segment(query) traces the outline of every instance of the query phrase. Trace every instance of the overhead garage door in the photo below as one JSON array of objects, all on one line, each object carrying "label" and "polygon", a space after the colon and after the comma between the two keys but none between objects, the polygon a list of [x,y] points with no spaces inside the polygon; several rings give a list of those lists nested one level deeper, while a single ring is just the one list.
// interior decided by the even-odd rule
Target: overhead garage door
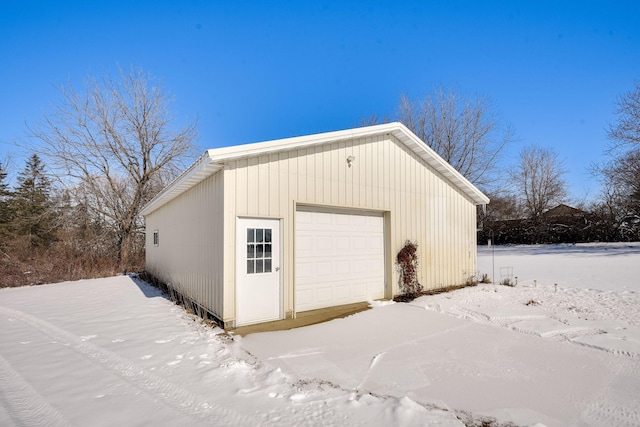
[{"label": "overhead garage door", "polygon": [[384,228],[382,215],[363,214],[346,211],[322,211],[306,209],[300,209],[296,212],[295,233],[295,304],[298,312],[383,298],[384,294]]}]

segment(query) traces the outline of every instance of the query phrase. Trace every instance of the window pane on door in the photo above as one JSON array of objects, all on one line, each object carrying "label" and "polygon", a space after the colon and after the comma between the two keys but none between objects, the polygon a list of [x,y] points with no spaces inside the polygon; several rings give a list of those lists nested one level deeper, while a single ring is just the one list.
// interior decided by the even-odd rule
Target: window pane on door
[{"label": "window pane on door", "polygon": [[272,230],[259,228],[255,229],[247,229],[247,274],[269,273],[272,272]]}]

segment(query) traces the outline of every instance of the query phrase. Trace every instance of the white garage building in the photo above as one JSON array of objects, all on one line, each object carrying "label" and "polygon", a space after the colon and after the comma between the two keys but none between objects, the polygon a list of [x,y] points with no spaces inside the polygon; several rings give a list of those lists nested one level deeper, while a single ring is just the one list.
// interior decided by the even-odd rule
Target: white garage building
[{"label": "white garage building", "polygon": [[209,150],[142,209],[146,222],[146,267],[147,271],[206,310],[227,328],[294,317],[299,312],[369,300],[393,297],[400,292],[395,257],[407,239],[416,242],[420,248],[419,281],[426,289],[460,284],[476,272],[476,206],[487,204],[489,199],[402,124],[392,123],[347,130]]}]

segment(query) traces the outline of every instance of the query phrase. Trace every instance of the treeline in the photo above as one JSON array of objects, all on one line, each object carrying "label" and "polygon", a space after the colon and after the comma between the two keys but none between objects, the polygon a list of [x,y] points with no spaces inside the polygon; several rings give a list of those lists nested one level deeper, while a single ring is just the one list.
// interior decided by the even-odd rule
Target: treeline
[{"label": "treeline", "polygon": [[[478,243],[484,245],[490,241],[494,244],[541,244],[603,242],[640,241],[640,212],[635,213],[631,210],[596,203],[586,210],[560,205],[544,213],[537,218],[498,219],[495,211],[488,208],[486,213],[479,214],[479,222]],[[499,205],[504,200],[498,200],[495,204]]]},{"label": "treeline", "polygon": [[91,78],[81,91],[69,85],[61,87],[61,100],[54,110],[28,129],[28,137],[37,144],[34,153],[29,159],[13,181],[7,179],[6,163],[0,167],[0,287],[28,285],[111,275],[144,270],[144,221],[139,211],[148,202],[192,160],[195,154],[196,121],[176,128],[169,113],[171,100],[156,80],[142,70],[132,67],[118,70],[116,77],[109,74],[100,79]]},{"label": "treeline", "polygon": [[[4,165],[0,164],[0,272],[0,287],[8,287],[38,284],[112,275],[123,272],[123,266],[118,258],[118,237],[112,225],[91,214],[88,206],[74,197],[69,190],[61,190],[59,186],[54,186],[55,178],[49,172],[41,157],[34,153],[27,161],[23,170],[19,172],[14,186],[9,186],[7,171]],[[143,268],[144,262],[143,234],[138,234],[136,239],[132,239],[130,250],[131,256],[127,263],[127,268],[133,271]]]},{"label": "treeline", "polygon": [[640,80],[633,89],[617,99],[615,113],[617,117],[606,132],[611,144],[606,151],[606,161],[591,166],[591,173],[600,179],[602,189],[596,200],[589,205],[576,208],[561,204],[567,197],[561,177],[563,173],[561,165],[554,161],[554,156],[547,152],[537,149],[522,151],[519,164],[509,173],[513,186],[505,185],[501,192],[492,194],[490,206],[479,214],[479,242],[485,243],[490,239],[497,244],[567,243],[605,241],[640,241]]},{"label": "treeline", "polygon": [[[33,151],[47,156],[32,155],[13,181],[7,179],[6,164],[0,166],[0,286],[18,286],[109,275],[144,269],[144,225],[140,209],[182,171],[196,155],[196,122],[192,121],[178,128],[174,127],[170,112],[171,99],[151,76],[139,69],[120,69],[115,77],[108,74],[101,79],[91,78],[81,91],[69,85],[61,87],[61,99],[55,109],[29,128],[28,135],[38,145]],[[445,160],[491,197],[491,203],[479,213],[479,243],[543,243],[640,240],[640,82],[616,101],[616,118],[606,133],[612,145],[606,150],[607,160],[591,168],[602,183],[602,192],[591,206],[575,209],[562,205],[567,199],[564,165],[555,150],[531,145],[521,148],[516,165],[504,165],[499,160],[505,147],[516,142],[512,130],[499,124],[489,102],[482,99],[467,99],[456,92],[440,88],[419,101],[401,96],[396,117]],[[388,120],[372,116],[362,123],[373,124]]]}]

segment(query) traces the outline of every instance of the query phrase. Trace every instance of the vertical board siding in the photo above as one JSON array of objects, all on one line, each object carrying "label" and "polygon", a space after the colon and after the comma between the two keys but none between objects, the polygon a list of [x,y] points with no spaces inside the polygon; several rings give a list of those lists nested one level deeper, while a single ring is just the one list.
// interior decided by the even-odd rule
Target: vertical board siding
[{"label": "vertical board siding", "polygon": [[[389,212],[389,229],[385,231],[389,235],[391,251],[387,267],[391,269],[391,294],[400,293],[394,257],[408,239],[418,243],[420,259],[419,280],[426,289],[463,283],[466,275],[476,270],[475,246],[470,253],[470,244],[476,240],[475,215],[475,204],[459,190],[453,186],[408,148],[390,136],[378,136],[298,149],[251,159],[231,161],[225,168],[225,192],[225,202],[229,204],[225,219],[226,228],[235,230],[235,219],[239,216],[279,218],[283,220],[283,255],[282,260],[284,309],[287,313],[294,310],[294,220],[296,203],[348,207]],[[228,250],[225,256],[225,285],[230,297],[234,289],[235,250]],[[233,309],[225,308],[225,320],[233,319]],[[346,160],[348,156],[356,157],[350,168]]]},{"label": "vertical board siding", "polygon": [[[223,261],[225,273],[223,279],[224,294],[222,319],[225,322],[235,318],[236,308],[235,304],[236,298],[235,276],[236,272],[235,260],[236,252],[236,223],[235,219],[238,211],[238,193],[237,189],[248,187],[254,188],[256,185],[254,180],[257,179],[257,175],[251,173],[251,168],[245,165],[245,169],[248,169],[247,178],[243,183],[239,182],[237,178],[237,173],[240,169],[229,170],[226,168],[221,171],[223,175],[224,191],[222,196],[224,208],[223,217],[224,228],[223,233]],[[258,198],[254,190],[252,194],[244,193],[247,202],[245,206],[248,211],[249,207],[256,204],[251,201]],[[247,163],[257,165],[259,162]]]},{"label": "vertical board siding", "polygon": [[[218,172],[169,203],[145,217],[147,233],[146,242],[147,270],[185,296],[194,300],[221,319],[223,312],[223,249],[224,245],[223,200],[223,184],[222,173]],[[153,246],[153,230],[159,231],[159,246]]]},{"label": "vertical board siding", "polygon": [[[284,312],[288,314],[294,311],[294,270],[296,204],[324,205],[383,211],[385,216],[387,246],[388,296],[400,293],[395,257],[407,239],[416,242],[419,250],[419,281],[427,289],[463,283],[476,270],[476,208],[473,202],[403,144],[387,134],[229,161],[223,169],[147,216],[147,270],[199,302],[225,322],[235,320],[236,220],[238,216],[278,218],[282,220],[283,255],[281,263]],[[154,248],[152,232],[159,229],[160,245]],[[346,162],[349,156],[356,157],[350,168]]]}]

